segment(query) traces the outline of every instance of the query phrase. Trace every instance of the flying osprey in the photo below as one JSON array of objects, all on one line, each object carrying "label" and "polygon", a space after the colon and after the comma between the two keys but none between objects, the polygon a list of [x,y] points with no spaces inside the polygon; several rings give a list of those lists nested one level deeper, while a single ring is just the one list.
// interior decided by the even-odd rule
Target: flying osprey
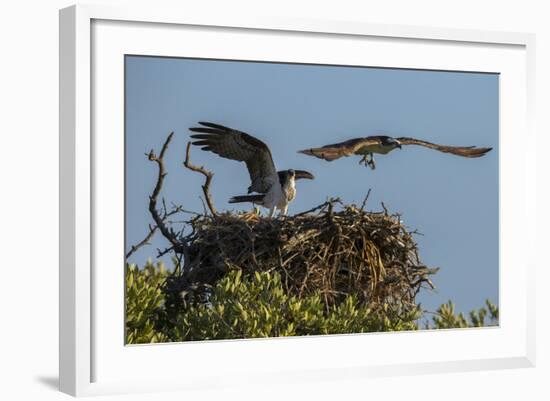
[{"label": "flying osprey", "polygon": [[289,203],[296,197],[295,180],[304,178],[314,179],[313,175],[307,171],[288,169],[290,170],[277,171],[269,148],[264,142],[246,133],[217,124],[206,122],[198,122],[203,127],[193,127],[188,129],[198,133],[190,136],[199,140],[191,143],[197,146],[202,146],[202,150],[213,152],[224,158],[245,162],[251,179],[251,184],[248,189],[248,195],[235,196],[230,199],[229,203],[251,202],[262,206],[270,210],[270,214],[272,218],[278,208],[282,214],[286,215]]},{"label": "flying osprey", "polygon": [[[381,154],[386,154],[397,148],[401,149],[403,145],[418,145],[443,152],[470,158],[474,158],[481,157],[493,148],[478,148],[474,146],[446,146],[408,137],[393,138],[388,136],[370,136],[368,137],[351,139],[346,141],[321,147],[302,150],[298,151],[301,153],[323,159],[329,161],[335,160],[344,156],[359,155],[363,156],[359,162],[371,167],[371,169],[375,169],[374,157],[374,153]],[[370,155],[370,159],[366,158]]]}]

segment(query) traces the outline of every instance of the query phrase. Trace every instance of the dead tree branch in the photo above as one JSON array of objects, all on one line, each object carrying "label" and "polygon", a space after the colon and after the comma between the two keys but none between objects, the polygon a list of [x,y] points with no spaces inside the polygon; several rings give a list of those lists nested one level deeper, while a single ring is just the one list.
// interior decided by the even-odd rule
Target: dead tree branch
[{"label": "dead tree branch", "polygon": [[205,197],[208,207],[212,215],[216,217],[217,213],[210,191],[210,185],[214,174],[203,167],[199,167],[191,164],[190,159],[190,150],[191,142],[188,142],[186,149],[186,157],[184,163],[183,163],[185,167],[191,170],[202,174],[205,178],[205,182],[202,186],[203,193]]},{"label": "dead tree branch", "polygon": [[156,184],[152,194],[150,195],[149,208],[152,217],[161,233],[171,244],[174,252],[184,255],[186,263],[188,260],[188,244],[178,239],[178,235],[172,229],[167,227],[165,223],[165,219],[168,214],[165,209],[164,216],[160,215],[157,209],[157,204],[158,196],[161,191],[166,173],[163,159],[166,151],[173,137],[173,131],[167,138],[158,157],[157,157],[152,149],[147,156],[149,160],[157,163],[158,167],[158,176]]},{"label": "dead tree branch", "polygon": [[[149,231],[142,241],[132,246],[130,250],[126,255],[126,258],[128,258],[140,248],[145,245],[149,245],[149,241],[153,236],[158,228],[158,226],[154,225],[149,225]],[[195,214],[197,213],[184,210],[181,205],[176,205],[172,204],[172,210],[168,211],[165,203],[163,199],[163,214],[161,217],[162,220],[166,222],[166,219],[171,216],[181,212]],[[167,224],[172,224],[169,220]]]},{"label": "dead tree branch", "polygon": [[371,191],[370,187],[367,193],[365,198],[364,199],[360,210],[363,211],[368,201]]},{"label": "dead tree branch", "polygon": [[144,239],[135,245],[132,246],[130,250],[126,255],[126,259],[127,259],[140,248],[145,245],[149,244],[149,240],[152,238],[158,227],[149,225],[149,231],[147,235],[146,235]]}]

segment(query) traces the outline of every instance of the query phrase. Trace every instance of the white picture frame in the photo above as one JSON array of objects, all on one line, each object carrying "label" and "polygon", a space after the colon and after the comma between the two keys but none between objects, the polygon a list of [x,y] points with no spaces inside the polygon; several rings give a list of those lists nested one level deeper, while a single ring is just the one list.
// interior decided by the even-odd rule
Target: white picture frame
[{"label": "white picture frame", "polygon": [[[535,261],[530,238],[516,239],[516,231],[535,232],[535,149],[514,145],[519,141],[535,142],[531,119],[534,97],[534,36],[530,34],[367,24],[363,22],[302,20],[287,18],[248,18],[238,19],[212,15],[187,15],[184,9],[170,11],[154,8],[114,8],[106,6],[79,5],[60,10],[60,390],[74,396],[99,394],[194,389],[245,384],[243,373],[256,382],[338,379],[344,377],[358,379],[379,376],[535,366],[534,278]],[[102,110],[120,111],[120,70],[109,76],[109,67],[120,62],[120,55],[137,50],[142,54],[173,55],[175,45],[158,39],[184,31],[191,26],[197,35],[204,35],[201,48],[178,50],[206,57],[220,34],[234,41],[236,36],[261,35],[264,53],[256,57],[279,59],[276,54],[277,44],[294,35],[297,43],[317,40],[382,41],[384,49],[399,45],[413,48],[425,56],[420,61],[406,51],[394,53],[373,49],[378,58],[369,65],[388,67],[469,70],[479,64],[483,71],[503,73],[501,97],[501,308],[503,312],[500,327],[495,329],[443,330],[435,332],[360,335],[159,345],[155,346],[125,347],[118,335],[106,335],[124,325],[120,311],[120,280],[94,271],[99,260],[123,260],[99,249],[97,234],[103,218],[120,219],[123,206],[118,195],[112,196],[117,207],[104,216],[99,195],[120,184],[121,148],[122,131],[112,137],[113,142],[94,139],[94,129],[120,126],[119,116],[108,117]],[[184,365],[178,375],[165,374],[147,380],[131,369],[141,362],[146,366],[176,358],[182,347],[194,370],[185,371]],[[405,347],[411,341],[434,344],[434,355],[421,359],[412,354],[400,359],[372,352],[367,360],[360,350]],[[196,369],[205,353],[219,358],[218,367],[212,371]],[[113,169],[118,171],[104,188],[99,188],[95,177]],[[102,80],[109,82],[114,93],[98,102],[103,90],[92,86]],[[256,37],[238,51],[261,51]],[[330,55],[358,64],[344,47],[342,53]],[[110,241],[120,245],[119,229],[112,229]],[[287,368],[289,354],[302,356]],[[494,56],[483,65],[484,52],[494,51]],[[354,348],[347,358],[341,356],[342,347]],[[116,304],[109,313],[105,312],[105,300]],[[316,357],[321,346],[325,352],[323,361]],[[474,344],[471,351],[460,347],[462,343]],[[251,56],[229,49],[243,59]],[[100,286],[102,300],[93,297]],[[452,343],[454,350],[437,350]],[[227,364],[228,360],[237,361],[235,367]],[[514,241],[515,247],[503,246]],[[288,55],[279,58],[290,62]]]}]

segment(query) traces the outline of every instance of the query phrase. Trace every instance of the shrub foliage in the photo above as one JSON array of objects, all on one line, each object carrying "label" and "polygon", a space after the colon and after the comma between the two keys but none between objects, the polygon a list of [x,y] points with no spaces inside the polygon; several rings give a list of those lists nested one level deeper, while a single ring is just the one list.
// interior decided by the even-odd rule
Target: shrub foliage
[{"label": "shrub foliage", "polygon": [[[249,338],[288,336],[416,330],[421,328],[419,323],[424,316],[420,306],[413,310],[399,310],[387,303],[381,308],[372,309],[353,294],[346,295],[338,304],[325,304],[320,293],[311,293],[301,297],[286,292],[278,272],[262,272],[244,273],[239,269],[232,270],[212,286],[207,299],[195,299],[182,291],[179,302],[169,299],[173,292],[165,290],[171,275],[162,262],[155,264],[149,262],[141,269],[132,264],[126,265],[126,340],[130,344],[195,340]],[[470,312],[467,319],[462,313],[456,314],[454,304],[450,301],[439,307],[430,322],[424,324],[424,328],[463,328],[498,324],[498,308],[487,300],[486,307]]]}]

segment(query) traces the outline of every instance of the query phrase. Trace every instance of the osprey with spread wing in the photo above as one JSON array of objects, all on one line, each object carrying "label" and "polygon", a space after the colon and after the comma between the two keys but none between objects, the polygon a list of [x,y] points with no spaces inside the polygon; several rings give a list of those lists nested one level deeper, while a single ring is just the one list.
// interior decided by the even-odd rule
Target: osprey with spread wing
[{"label": "osprey with spread wing", "polygon": [[270,210],[270,216],[274,216],[277,209],[281,210],[281,213],[286,215],[289,203],[296,197],[295,180],[304,178],[313,179],[313,175],[307,171],[290,169],[281,171],[276,170],[269,147],[262,141],[246,133],[217,124],[208,122],[198,122],[203,127],[193,127],[189,130],[196,133],[190,136],[198,141],[191,142],[194,146],[201,146],[203,150],[212,152],[224,158],[245,162],[250,176],[251,184],[248,188],[248,195],[235,196],[230,199],[229,203],[249,202],[260,205]]},{"label": "osprey with spread wing", "polygon": [[304,154],[331,161],[352,155],[361,155],[363,156],[359,163],[363,163],[373,169],[375,168],[374,158],[373,154],[386,154],[397,148],[401,149],[403,145],[416,145],[425,147],[442,152],[469,158],[475,158],[483,156],[493,148],[478,148],[474,146],[448,146],[436,144],[427,141],[406,137],[394,138],[387,136],[370,136],[368,137],[351,139],[346,141],[317,148],[301,150],[298,152]]}]

